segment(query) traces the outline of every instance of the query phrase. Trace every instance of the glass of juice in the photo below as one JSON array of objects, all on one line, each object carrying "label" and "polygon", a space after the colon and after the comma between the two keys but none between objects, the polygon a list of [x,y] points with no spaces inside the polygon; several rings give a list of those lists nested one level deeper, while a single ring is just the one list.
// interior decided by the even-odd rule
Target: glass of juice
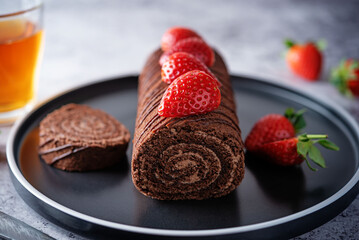
[{"label": "glass of juice", "polygon": [[42,55],[43,37],[43,2],[40,0],[0,0],[0,124],[6,122],[11,122],[24,113],[31,109],[35,101],[40,59]]}]

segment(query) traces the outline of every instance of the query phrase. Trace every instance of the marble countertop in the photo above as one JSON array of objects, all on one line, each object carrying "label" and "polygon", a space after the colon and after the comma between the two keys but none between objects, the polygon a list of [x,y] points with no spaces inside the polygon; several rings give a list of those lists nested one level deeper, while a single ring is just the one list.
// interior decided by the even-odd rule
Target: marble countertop
[{"label": "marble countertop", "polygon": [[[133,1],[67,0],[58,1],[46,0],[45,5],[45,48],[39,83],[38,100],[42,101],[65,90],[86,83],[116,76],[132,73],[139,73],[148,55],[158,46],[162,33],[169,27],[176,25],[188,26],[198,31],[212,45],[222,53],[232,73],[251,76],[290,85],[326,100],[334,101],[348,111],[359,121],[359,100],[349,100],[339,94],[327,81],[330,68],[337,64],[341,59],[347,57],[359,59],[359,1],[265,1],[251,0],[243,1],[229,0],[159,1],[137,0]],[[16,192],[11,182],[5,154],[6,142],[11,126],[0,126],[0,210],[40,230],[57,239],[86,239],[81,236],[63,229],[43,218],[26,205]],[[324,52],[325,64],[320,81],[313,83],[306,82],[292,75],[288,69],[281,54],[284,50],[283,39],[288,37],[300,41],[326,39],[328,46]],[[357,239],[359,230],[359,195],[347,209],[329,222],[294,239]]]}]

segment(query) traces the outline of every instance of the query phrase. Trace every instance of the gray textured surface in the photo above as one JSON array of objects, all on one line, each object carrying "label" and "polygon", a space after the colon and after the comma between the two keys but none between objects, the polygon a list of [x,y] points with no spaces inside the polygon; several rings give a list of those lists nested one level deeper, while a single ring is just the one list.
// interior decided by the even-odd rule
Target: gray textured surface
[{"label": "gray textured surface", "polygon": [[[139,73],[147,56],[158,46],[161,35],[169,27],[175,25],[185,25],[195,29],[223,54],[232,73],[245,74],[291,85],[326,99],[331,98],[349,111],[359,120],[359,101],[346,99],[338,94],[334,88],[327,83],[328,69],[345,57],[359,58],[359,1],[212,1],[153,1],[79,0],[75,1],[67,0],[58,1],[50,0],[46,2],[45,19],[46,39],[44,59],[41,71],[38,99],[43,100],[66,89],[88,82],[129,73]],[[0,138],[0,210],[27,223],[57,239],[83,239],[83,238],[60,228],[41,217],[25,204],[15,191],[10,180],[5,153],[5,143],[10,127],[2,126]],[[321,81],[310,84],[294,76],[289,72],[281,55],[283,49],[282,40],[285,36],[301,40],[325,38],[329,46],[325,51],[325,66]],[[308,233],[297,237],[296,239],[359,239],[359,196],[343,213],[326,224]]]},{"label": "gray textured surface", "polygon": [[0,240],[2,236],[3,237],[4,237],[12,239],[30,239],[34,238],[37,239],[50,240],[54,240],[54,238],[53,238],[34,228],[33,228],[19,220],[8,215],[4,213],[0,212]]}]

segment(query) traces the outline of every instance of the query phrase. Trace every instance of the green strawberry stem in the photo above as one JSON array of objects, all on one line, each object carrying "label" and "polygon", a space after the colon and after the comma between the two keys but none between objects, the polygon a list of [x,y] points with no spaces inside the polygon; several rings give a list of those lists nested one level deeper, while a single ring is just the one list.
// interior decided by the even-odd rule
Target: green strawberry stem
[{"label": "green strawberry stem", "polygon": [[298,141],[297,146],[297,153],[304,158],[306,162],[308,167],[313,171],[317,171],[317,169],[311,166],[309,160],[311,160],[317,165],[323,168],[327,167],[326,166],[325,161],[319,150],[314,144],[318,143],[319,144],[325,148],[329,149],[330,150],[339,151],[339,147],[332,142],[328,140],[327,141],[328,135],[322,134],[303,134],[297,137]]},{"label": "green strawberry stem", "polygon": [[328,138],[328,135],[320,134],[307,134],[307,136],[306,134],[307,138],[311,139],[318,138],[322,139],[327,138]]},{"label": "green strawberry stem", "polygon": [[324,139],[328,138],[328,135],[318,134],[305,134],[300,136],[305,136],[305,139]]}]

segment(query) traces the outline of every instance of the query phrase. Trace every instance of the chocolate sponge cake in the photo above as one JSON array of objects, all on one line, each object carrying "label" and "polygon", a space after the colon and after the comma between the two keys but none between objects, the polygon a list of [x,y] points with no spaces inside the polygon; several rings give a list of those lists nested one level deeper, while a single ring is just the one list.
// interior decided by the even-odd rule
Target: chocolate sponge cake
[{"label": "chocolate sponge cake", "polygon": [[40,130],[39,155],[46,163],[60,169],[70,171],[87,171],[105,168],[118,163],[125,154],[130,138],[130,134],[126,127],[108,114],[100,110],[90,108],[89,106],[73,104],[67,104],[46,116],[40,123]]},{"label": "chocolate sponge cake", "polygon": [[244,174],[244,151],[230,79],[226,66],[219,54],[215,54],[215,63],[210,69],[221,83],[220,89],[222,97],[220,105],[215,111],[204,114],[173,118],[160,116],[157,111],[162,97],[168,86],[161,79],[161,67],[158,63],[160,57],[163,52],[157,49],[149,58],[139,78],[138,105],[135,134],[133,143],[132,176],[135,187],[142,193],[155,199],[166,200],[204,199],[226,195],[235,189],[242,181]]}]

